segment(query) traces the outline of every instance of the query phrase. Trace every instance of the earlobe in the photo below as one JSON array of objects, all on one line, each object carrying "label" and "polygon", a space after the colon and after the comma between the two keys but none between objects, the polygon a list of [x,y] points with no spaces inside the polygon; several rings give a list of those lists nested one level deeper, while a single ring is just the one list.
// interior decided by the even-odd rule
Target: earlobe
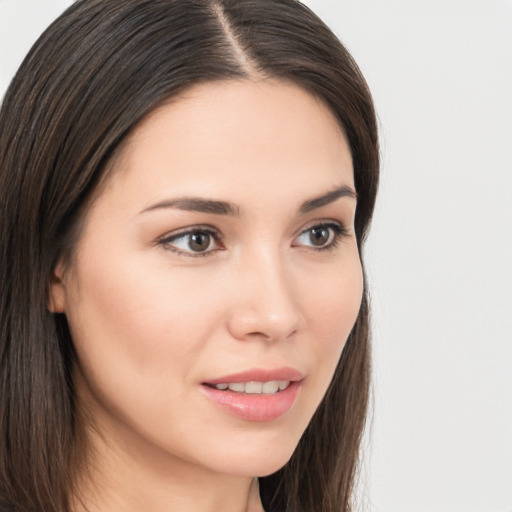
[{"label": "earlobe", "polygon": [[50,312],[55,313],[65,313],[66,297],[66,293],[64,285],[64,272],[63,265],[59,263],[54,270],[50,280],[48,302],[47,307]]}]

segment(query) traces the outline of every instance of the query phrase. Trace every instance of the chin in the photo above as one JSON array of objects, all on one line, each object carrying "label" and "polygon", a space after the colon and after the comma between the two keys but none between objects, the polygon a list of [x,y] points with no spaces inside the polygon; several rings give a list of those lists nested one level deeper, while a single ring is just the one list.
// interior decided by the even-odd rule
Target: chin
[{"label": "chin", "polygon": [[272,474],[284,467],[291,457],[293,451],[285,456],[277,456],[269,457],[255,456],[252,460],[238,461],[232,461],[231,469],[227,472],[236,474],[237,476],[250,477],[264,477]]},{"label": "chin", "polygon": [[218,466],[219,460],[222,467],[218,467],[218,471],[239,476],[245,476],[249,477],[260,476],[267,476],[274,473],[283,467],[289,461],[295,450],[299,439],[295,439],[285,434],[271,441],[263,442],[255,440],[253,443],[248,442],[240,443],[232,443],[220,454],[214,456]]}]

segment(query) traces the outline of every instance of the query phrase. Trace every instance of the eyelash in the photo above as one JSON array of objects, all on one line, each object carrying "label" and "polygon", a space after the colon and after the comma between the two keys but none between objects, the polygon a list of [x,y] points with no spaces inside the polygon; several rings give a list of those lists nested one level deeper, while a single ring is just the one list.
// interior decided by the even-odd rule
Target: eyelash
[{"label": "eyelash", "polygon": [[158,243],[166,249],[181,256],[194,257],[201,257],[210,256],[215,252],[219,250],[223,250],[222,248],[218,248],[202,252],[185,251],[173,246],[171,242],[175,242],[180,239],[195,234],[205,234],[210,236],[214,243],[219,244],[222,238],[219,232],[207,226],[194,226],[194,227],[185,229],[182,231],[175,233],[160,240]]},{"label": "eyelash", "polygon": [[329,244],[321,247],[307,246],[305,248],[318,252],[333,250],[339,246],[343,239],[348,237],[349,233],[344,224],[337,222],[330,221],[328,222],[321,222],[313,225],[309,227],[302,231],[297,238],[298,238],[305,234],[314,230],[325,229],[332,230],[333,234],[332,239]]},{"label": "eyelash", "polygon": [[[195,226],[178,232],[159,240],[158,244],[162,246],[166,249],[181,256],[192,257],[203,257],[210,256],[214,253],[225,248],[219,247],[201,252],[186,251],[173,246],[172,243],[182,238],[196,234],[201,234],[210,236],[214,243],[218,245],[221,241],[222,237],[218,231],[206,226]],[[321,222],[313,225],[303,230],[294,240],[301,237],[314,230],[327,229],[331,230],[332,234],[332,240],[326,245],[321,247],[292,245],[296,247],[302,247],[315,252],[320,252],[333,250],[339,246],[343,239],[349,236],[349,232],[343,224],[339,222],[328,221],[330,222]]]}]

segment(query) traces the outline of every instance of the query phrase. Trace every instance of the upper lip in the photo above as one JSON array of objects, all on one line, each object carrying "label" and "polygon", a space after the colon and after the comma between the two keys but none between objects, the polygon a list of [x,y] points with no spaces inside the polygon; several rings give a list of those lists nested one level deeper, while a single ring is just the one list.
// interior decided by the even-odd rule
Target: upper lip
[{"label": "upper lip", "polygon": [[223,376],[206,381],[203,383],[214,385],[224,383],[257,382],[284,381],[300,381],[305,377],[299,370],[289,367],[283,367],[275,369],[256,368],[233,374]]}]

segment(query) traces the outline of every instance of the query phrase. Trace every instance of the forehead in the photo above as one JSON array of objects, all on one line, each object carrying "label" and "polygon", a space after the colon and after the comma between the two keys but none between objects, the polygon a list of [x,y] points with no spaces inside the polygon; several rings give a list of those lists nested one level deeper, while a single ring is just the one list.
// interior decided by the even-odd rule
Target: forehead
[{"label": "forehead", "polygon": [[230,191],[255,191],[265,186],[283,194],[288,190],[293,194],[294,184],[304,189],[304,183],[317,184],[319,189],[329,189],[338,184],[353,185],[352,159],[346,139],[339,124],[330,110],[324,103],[294,84],[270,80],[258,81],[241,80],[202,84],[192,88],[153,111],[136,127],[125,143],[114,163],[112,181],[125,183],[155,198],[167,187],[172,195],[187,194],[212,194],[219,197]]}]

